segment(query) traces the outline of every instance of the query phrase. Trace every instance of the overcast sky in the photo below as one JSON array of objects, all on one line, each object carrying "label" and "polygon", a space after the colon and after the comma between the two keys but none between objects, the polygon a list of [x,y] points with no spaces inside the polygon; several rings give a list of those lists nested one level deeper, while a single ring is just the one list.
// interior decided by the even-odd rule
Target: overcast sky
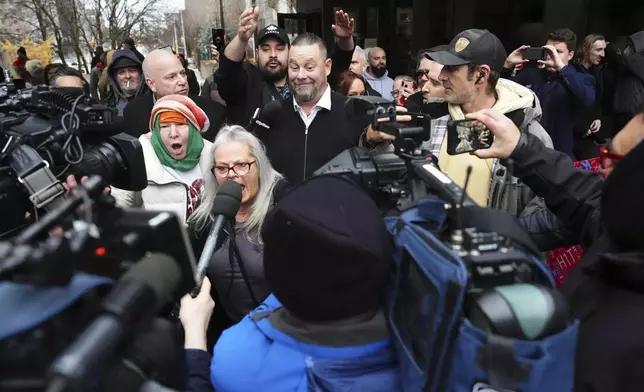
[{"label": "overcast sky", "polygon": [[[160,3],[174,10],[185,9],[185,3],[184,0],[161,0]],[[190,0],[185,0],[185,1],[189,1]]]}]

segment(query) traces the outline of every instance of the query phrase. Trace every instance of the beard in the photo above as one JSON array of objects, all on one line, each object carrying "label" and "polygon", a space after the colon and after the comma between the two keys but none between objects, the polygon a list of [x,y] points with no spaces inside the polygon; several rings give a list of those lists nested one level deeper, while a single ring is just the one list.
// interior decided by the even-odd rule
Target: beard
[{"label": "beard", "polygon": [[387,69],[386,65],[382,65],[384,66],[372,67],[371,66],[371,71],[375,76],[379,78],[383,76],[384,76],[387,71]]},{"label": "beard", "polygon": [[458,92],[454,90],[450,89],[445,89],[445,101],[451,104],[460,105],[464,104],[468,102],[472,101],[476,94],[476,89],[472,86],[472,87]]},{"label": "beard", "polygon": [[276,82],[282,80],[286,77],[288,71],[286,66],[284,66],[281,62],[277,62],[279,63],[279,67],[273,70],[268,68],[265,64],[260,64],[259,68],[268,80],[272,82]]},{"label": "beard", "polygon": [[424,98],[423,100],[423,104],[439,103],[443,103],[446,102],[446,98],[442,97],[435,97],[431,96],[427,98]]},{"label": "beard", "polygon": [[298,102],[310,102],[316,99],[320,93],[321,93],[322,89],[316,86],[308,87],[309,86],[304,87],[300,87],[295,85],[293,89],[293,95],[297,103]]}]

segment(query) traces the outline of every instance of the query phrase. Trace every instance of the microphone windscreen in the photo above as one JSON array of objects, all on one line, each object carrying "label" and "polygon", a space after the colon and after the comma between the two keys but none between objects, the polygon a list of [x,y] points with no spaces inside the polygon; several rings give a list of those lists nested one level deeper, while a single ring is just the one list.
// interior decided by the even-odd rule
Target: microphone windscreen
[{"label": "microphone windscreen", "polygon": [[147,286],[154,292],[158,305],[162,305],[166,302],[171,300],[173,295],[178,288],[182,275],[181,269],[171,256],[159,253],[151,253],[142,259],[128,270],[122,278],[123,281],[130,280],[138,281]]},{"label": "microphone windscreen", "polygon": [[231,219],[235,218],[240,207],[242,195],[241,185],[234,181],[228,180],[219,186],[215,197],[211,214],[214,215],[222,215]]}]

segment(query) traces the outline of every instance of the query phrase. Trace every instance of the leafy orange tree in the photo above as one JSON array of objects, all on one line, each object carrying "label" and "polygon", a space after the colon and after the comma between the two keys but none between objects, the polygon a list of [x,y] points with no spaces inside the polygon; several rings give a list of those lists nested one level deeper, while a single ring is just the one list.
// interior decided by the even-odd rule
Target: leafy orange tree
[{"label": "leafy orange tree", "polygon": [[28,38],[21,41],[17,44],[7,41],[0,43],[0,48],[6,51],[11,57],[15,55],[19,47],[23,47],[25,48],[29,59],[39,59],[44,66],[52,62],[53,56],[53,37],[47,39],[42,42],[35,42]]}]

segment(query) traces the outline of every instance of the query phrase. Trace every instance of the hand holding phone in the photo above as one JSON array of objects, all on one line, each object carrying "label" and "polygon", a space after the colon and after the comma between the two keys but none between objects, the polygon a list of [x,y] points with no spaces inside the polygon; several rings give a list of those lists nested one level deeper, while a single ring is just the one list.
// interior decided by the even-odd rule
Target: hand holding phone
[{"label": "hand holding phone", "polygon": [[214,29],[213,27],[212,32],[213,44],[216,48],[216,49],[220,54],[223,50],[225,45],[225,33],[224,29]]},{"label": "hand holding phone", "polygon": [[447,153],[450,155],[455,155],[472,152],[481,149],[487,149],[491,147],[494,140],[494,136],[490,130],[481,122],[474,120],[464,119],[466,120],[459,120],[448,123],[447,146]]}]

